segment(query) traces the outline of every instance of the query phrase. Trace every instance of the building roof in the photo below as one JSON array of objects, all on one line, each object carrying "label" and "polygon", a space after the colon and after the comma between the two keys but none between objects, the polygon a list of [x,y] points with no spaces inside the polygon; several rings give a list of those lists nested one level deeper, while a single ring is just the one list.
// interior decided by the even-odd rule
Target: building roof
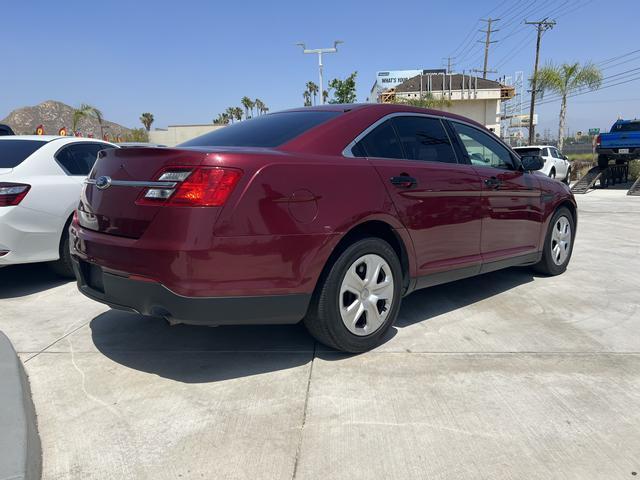
[{"label": "building roof", "polygon": [[[478,77],[460,74],[449,74],[445,75],[437,74],[429,75],[418,75],[404,82],[396,87],[396,92],[415,92],[421,90],[421,76],[422,78],[422,91],[427,92],[430,81],[430,90],[435,91],[450,90],[462,90],[463,82],[464,77],[464,88],[491,89],[499,89],[503,87],[499,82]],[[471,83],[468,82],[471,78]]]}]

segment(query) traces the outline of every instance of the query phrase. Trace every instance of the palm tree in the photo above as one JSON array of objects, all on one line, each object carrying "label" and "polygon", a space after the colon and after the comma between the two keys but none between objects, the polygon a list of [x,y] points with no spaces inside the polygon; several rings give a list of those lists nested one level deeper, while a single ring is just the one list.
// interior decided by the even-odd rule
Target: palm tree
[{"label": "palm tree", "polygon": [[82,103],[80,107],[74,110],[72,120],[72,130],[75,132],[79,123],[81,119],[85,118],[94,117],[98,121],[100,128],[100,138],[104,137],[103,136],[103,116],[101,111],[95,107],[88,104]]},{"label": "palm tree", "polygon": [[232,109],[234,118],[238,121],[240,121],[242,120],[243,112],[241,107],[233,107]]},{"label": "palm tree", "polygon": [[306,89],[303,93],[304,102],[304,106],[311,106],[311,95],[309,91],[307,90]]},{"label": "palm tree", "polygon": [[316,105],[316,98],[319,91],[319,89],[318,85],[311,81],[310,81],[306,83],[307,90],[313,97],[313,105]]},{"label": "palm tree", "polygon": [[541,99],[546,91],[551,91],[561,96],[561,103],[559,119],[558,142],[558,149],[562,151],[564,140],[564,136],[567,108],[567,98],[569,94],[579,89],[586,88],[591,90],[598,89],[602,82],[602,74],[600,69],[594,65],[590,63],[583,65],[577,62],[569,64],[556,65],[549,63],[538,71],[537,76],[537,84],[540,91],[540,97]]},{"label": "palm tree", "polygon": [[250,118],[249,114],[249,110],[253,111],[254,103],[249,97],[245,96],[241,99],[241,104],[242,104],[245,110],[245,117],[246,119]]},{"label": "palm tree", "polygon": [[154,115],[150,113],[146,112],[141,114],[140,120],[146,130],[146,131],[150,131],[151,126],[154,121]]},{"label": "palm tree", "polygon": [[226,114],[231,121],[233,124],[233,122],[235,118],[235,107],[228,107],[225,111]]},{"label": "palm tree", "polygon": [[327,103],[327,100],[329,96],[329,92],[327,90],[323,90],[322,95],[323,99],[323,103]]},{"label": "palm tree", "polygon": [[225,125],[229,123],[229,117],[228,113],[224,112],[219,114],[217,118],[213,120],[213,123],[217,125]]},{"label": "palm tree", "polygon": [[263,101],[257,98],[254,102],[256,109],[256,111],[258,115],[262,115],[266,106]]}]

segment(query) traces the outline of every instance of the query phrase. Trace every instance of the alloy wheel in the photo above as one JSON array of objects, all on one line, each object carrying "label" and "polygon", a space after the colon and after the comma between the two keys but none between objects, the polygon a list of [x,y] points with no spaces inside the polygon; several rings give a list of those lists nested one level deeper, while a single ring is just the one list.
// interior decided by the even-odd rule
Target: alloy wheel
[{"label": "alloy wheel", "polygon": [[341,318],[347,329],[352,333],[359,336],[370,335],[376,331],[384,324],[388,314],[390,312],[394,294],[394,280],[392,271],[386,260],[377,254],[368,254],[360,257],[350,265],[345,274],[341,284],[338,301]]},{"label": "alloy wheel", "polygon": [[569,255],[572,239],[571,224],[569,220],[566,216],[562,216],[557,219],[552,231],[551,240],[551,255],[554,263],[559,266],[564,264]]}]

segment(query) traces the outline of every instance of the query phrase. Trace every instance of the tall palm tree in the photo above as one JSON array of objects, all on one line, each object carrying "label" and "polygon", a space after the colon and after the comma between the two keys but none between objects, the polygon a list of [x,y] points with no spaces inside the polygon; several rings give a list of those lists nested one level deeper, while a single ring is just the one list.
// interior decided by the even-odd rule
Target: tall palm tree
[{"label": "tall palm tree", "polygon": [[146,112],[141,114],[140,120],[146,130],[146,131],[150,131],[151,126],[154,121],[154,115],[148,112]]},{"label": "tall palm tree", "polygon": [[93,117],[98,121],[100,129],[100,138],[104,137],[103,136],[103,116],[101,111],[97,108],[93,106],[88,104],[82,103],[78,108],[74,110],[72,120],[72,130],[75,132],[79,123],[81,119],[86,118]]},{"label": "tall palm tree", "polygon": [[264,112],[264,108],[266,107],[263,101],[257,98],[256,98],[254,102],[256,110],[256,112],[258,115],[262,115]]},{"label": "tall palm tree", "polygon": [[241,107],[234,107],[232,108],[233,112],[233,115],[236,120],[240,121],[242,120],[243,112]]},{"label": "tall palm tree", "polygon": [[229,117],[228,113],[224,112],[219,114],[217,118],[213,120],[213,123],[217,125],[225,125],[229,123]]},{"label": "tall palm tree", "polygon": [[319,94],[319,89],[318,85],[311,81],[308,81],[306,85],[307,90],[313,97],[313,105],[316,105],[316,99],[318,92]]},{"label": "tall palm tree", "polygon": [[582,88],[587,88],[593,90],[599,88],[602,82],[602,73],[600,69],[594,65],[590,63],[583,65],[577,62],[569,64],[565,63],[561,65],[556,65],[549,63],[538,71],[537,76],[537,85],[541,92],[540,97],[542,99],[545,92],[550,91],[560,95],[561,101],[559,120],[558,141],[558,149],[561,151],[563,147],[565,126],[567,109],[567,98],[570,93]]},{"label": "tall palm tree", "polygon": [[232,124],[235,118],[235,107],[228,107],[225,111],[228,117],[231,120]]},{"label": "tall palm tree", "polygon": [[329,96],[329,92],[327,90],[323,90],[322,95],[323,99],[323,103],[326,103]]},{"label": "tall palm tree", "polygon": [[245,110],[245,117],[246,119],[250,118],[249,114],[249,110],[253,111],[254,103],[249,97],[245,96],[241,99],[241,104],[242,104]]},{"label": "tall palm tree", "polygon": [[304,106],[311,106],[311,95],[309,91],[307,90],[306,89],[303,93],[304,102]]}]

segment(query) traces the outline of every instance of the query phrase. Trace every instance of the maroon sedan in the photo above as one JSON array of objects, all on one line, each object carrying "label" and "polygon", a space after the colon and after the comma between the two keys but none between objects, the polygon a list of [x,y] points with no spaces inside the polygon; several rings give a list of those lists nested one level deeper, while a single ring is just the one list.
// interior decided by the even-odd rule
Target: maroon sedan
[{"label": "maroon sedan", "polygon": [[301,321],[320,342],[341,350],[358,353],[376,346],[397,318],[402,297],[417,289],[517,265],[529,265],[548,275],[562,274],[570,260],[577,222],[575,201],[567,186],[533,172],[540,167],[540,157],[521,158],[484,127],[461,116],[398,105],[336,105],[292,110],[266,115],[216,130],[176,147],[102,150],[84,190],[71,230],[73,260],[80,292],[109,306],[167,319],[171,323],[206,325],[295,323]]}]

